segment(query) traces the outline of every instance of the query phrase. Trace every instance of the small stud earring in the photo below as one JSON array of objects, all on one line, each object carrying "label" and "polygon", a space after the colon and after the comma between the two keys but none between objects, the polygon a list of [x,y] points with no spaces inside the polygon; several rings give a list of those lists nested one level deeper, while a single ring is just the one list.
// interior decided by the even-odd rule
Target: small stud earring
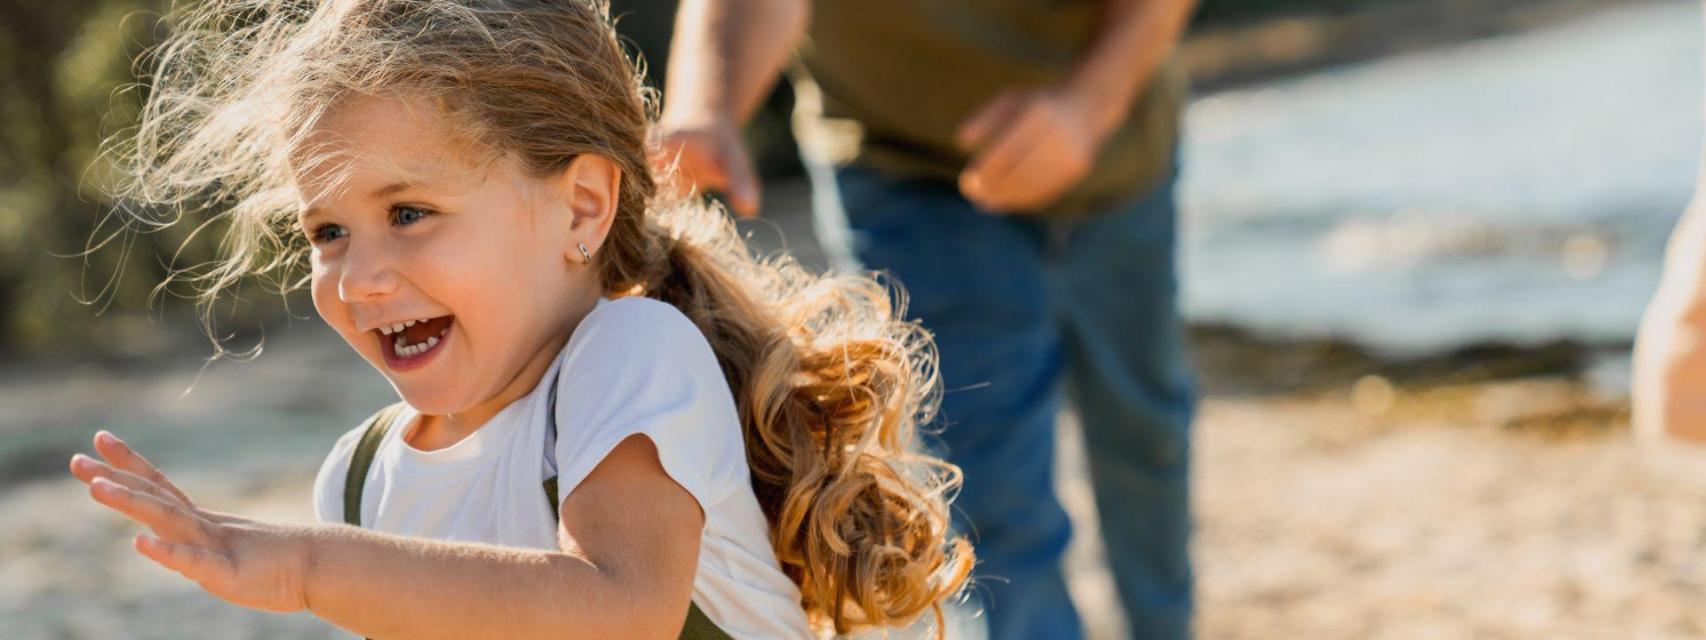
[{"label": "small stud earring", "polygon": [[577,243],[579,249],[582,254],[586,264],[590,264],[592,260],[592,257],[586,245],[583,243]]}]

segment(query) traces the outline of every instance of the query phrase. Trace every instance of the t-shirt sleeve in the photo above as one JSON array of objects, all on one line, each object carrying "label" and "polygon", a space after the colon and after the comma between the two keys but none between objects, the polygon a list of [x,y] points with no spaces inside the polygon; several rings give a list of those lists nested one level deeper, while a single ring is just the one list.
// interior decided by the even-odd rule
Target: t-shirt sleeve
[{"label": "t-shirt sleeve", "polygon": [[343,493],[353,450],[363,431],[363,425],[355,428],[340,436],[320,468],[315,480],[313,492],[313,507],[318,521],[324,523],[343,523]]},{"label": "t-shirt sleeve", "polygon": [[749,481],[738,415],[730,389],[708,341],[695,325],[670,304],[636,296],[605,303],[585,318],[567,347],[559,381],[556,414],[560,432],[554,453],[558,472],[559,497],[567,497],[619,442],[639,433],[652,439],[664,470],[707,510]]}]

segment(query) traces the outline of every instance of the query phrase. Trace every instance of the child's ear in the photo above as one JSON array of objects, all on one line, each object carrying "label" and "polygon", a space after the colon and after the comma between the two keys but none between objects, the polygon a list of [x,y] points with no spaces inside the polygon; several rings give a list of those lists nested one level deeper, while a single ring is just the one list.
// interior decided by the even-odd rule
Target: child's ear
[{"label": "child's ear", "polygon": [[571,217],[568,230],[571,244],[566,256],[574,262],[584,261],[575,242],[584,243],[593,251],[602,244],[613,222],[618,206],[622,174],[619,167],[608,158],[597,154],[584,153],[577,156],[563,172],[560,184],[564,200]]}]

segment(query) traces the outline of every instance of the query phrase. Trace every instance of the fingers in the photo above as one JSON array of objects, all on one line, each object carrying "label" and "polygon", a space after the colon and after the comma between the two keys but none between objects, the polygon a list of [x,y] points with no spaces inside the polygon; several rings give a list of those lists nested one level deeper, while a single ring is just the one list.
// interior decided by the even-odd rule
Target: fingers
[{"label": "fingers", "polygon": [[761,192],[754,164],[744,145],[736,139],[721,145],[721,162],[726,178],[726,187],[724,192],[735,212],[744,217],[752,217],[758,215],[760,204]]},{"label": "fingers", "polygon": [[113,467],[127,471],[150,481],[186,505],[193,505],[192,501],[160,472],[156,467],[114,435],[104,430],[97,433],[94,439],[96,449]]},{"label": "fingers", "polygon": [[[72,474],[86,484],[90,484],[97,478],[103,478],[117,483],[131,490],[152,495],[168,502],[178,502],[177,496],[168,493],[154,482],[130,472],[115,468],[80,453],[72,457],[70,467]],[[179,502],[180,506],[189,506]]]},{"label": "fingers", "polygon": [[104,477],[132,490],[147,493],[168,502],[172,502],[196,514],[206,520],[219,523],[227,523],[233,519],[230,515],[203,509],[191,502],[180,492],[164,487],[150,480],[124,470],[114,468],[109,465],[80,453],[73,456],[69,466],[73,475],[86,484],[92,483],[96,477]]},{"label": "fingers", "polygon": [[1015,170],[1041,142],[1038,138],[1044,134],[1047,123],[1036,109],[1026,109],[1015,122],[974,158],[960,178],[961,191],[973,200],[990,207],[999,209],[1011,204],[1011,198],[1001,198],[1001,192],[1021,192],[1027,190],[1014,182],[1028,180],[1035,176],[1018,175]]},{"label": "fingers", "polygon": [[235,573],[235,565],[223,555],[197,546],[176,542],[145,534],[138,534],[133,541],[133,545],[138,552],[163,566],[199,583],[225,584]]},{"label": "fingers", "polygon": [[127,488],[107,478],[101,477],[91,480],[90,495],[97,501],[151,528],[157,534],[169,539],[197,544],[207,544],[211,542],[200,521],[192,514],[180,507],[154,496]]},{"label": "fingers", "polygon": [[1017,114],[1017,118],[973,159],[966,172],[986,185],[1011,179],[1013,171],[1024,158],[1028,151],[1038,146],[1039,139],[1046,131],[1047,123],[1041,109],[1027,108]]},{"label": "fingers", "polygon": [[988,196],[982,204],[987,208],[1003,211],[1014,212],[1030,210],[1044,206],[1058,199],[1066,189],[1077,182],[1088,168],[1077,160],[1077,156],[1069,153],[1048,153],[1036,148],[1027,148],[1021,153],[1019,163],[1008,171],[1002,184],[1012,188],[1002,189],[1000,194]]},{"label": "fingers", "polygon": [[737,214],[750,218],[758,213],[761,197],[761,190],[755,167],[737,129],[729,128],[686,130],[668,134],[653,155],[652,163],[665,173],[673,166],[678,179],[675,186],[696,188],[702,192],[718,192],[724,194]]},{"label": "fingers", "polygon": [[1024,104],[1023,94],[1011,91],[1000,94],[962,123],[956,133],[956,140],[963,150],[970,152],[984,146],[994,133],[1005,128]]}]

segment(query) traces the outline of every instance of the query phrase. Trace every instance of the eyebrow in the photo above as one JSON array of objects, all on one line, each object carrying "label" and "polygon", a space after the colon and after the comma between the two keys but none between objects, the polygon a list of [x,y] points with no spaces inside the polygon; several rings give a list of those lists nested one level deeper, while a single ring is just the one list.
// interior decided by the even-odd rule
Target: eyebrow
[{"label": "eyebrow", "polygon": [[[369,199],[379,199],[419,185],[416,181],[404,180],[389,184],[374,191],[369,195]],[[299,214],[299,221],[305,226],[308,221],[320,214],[321,210],[316,207],[309,207]]]}]

